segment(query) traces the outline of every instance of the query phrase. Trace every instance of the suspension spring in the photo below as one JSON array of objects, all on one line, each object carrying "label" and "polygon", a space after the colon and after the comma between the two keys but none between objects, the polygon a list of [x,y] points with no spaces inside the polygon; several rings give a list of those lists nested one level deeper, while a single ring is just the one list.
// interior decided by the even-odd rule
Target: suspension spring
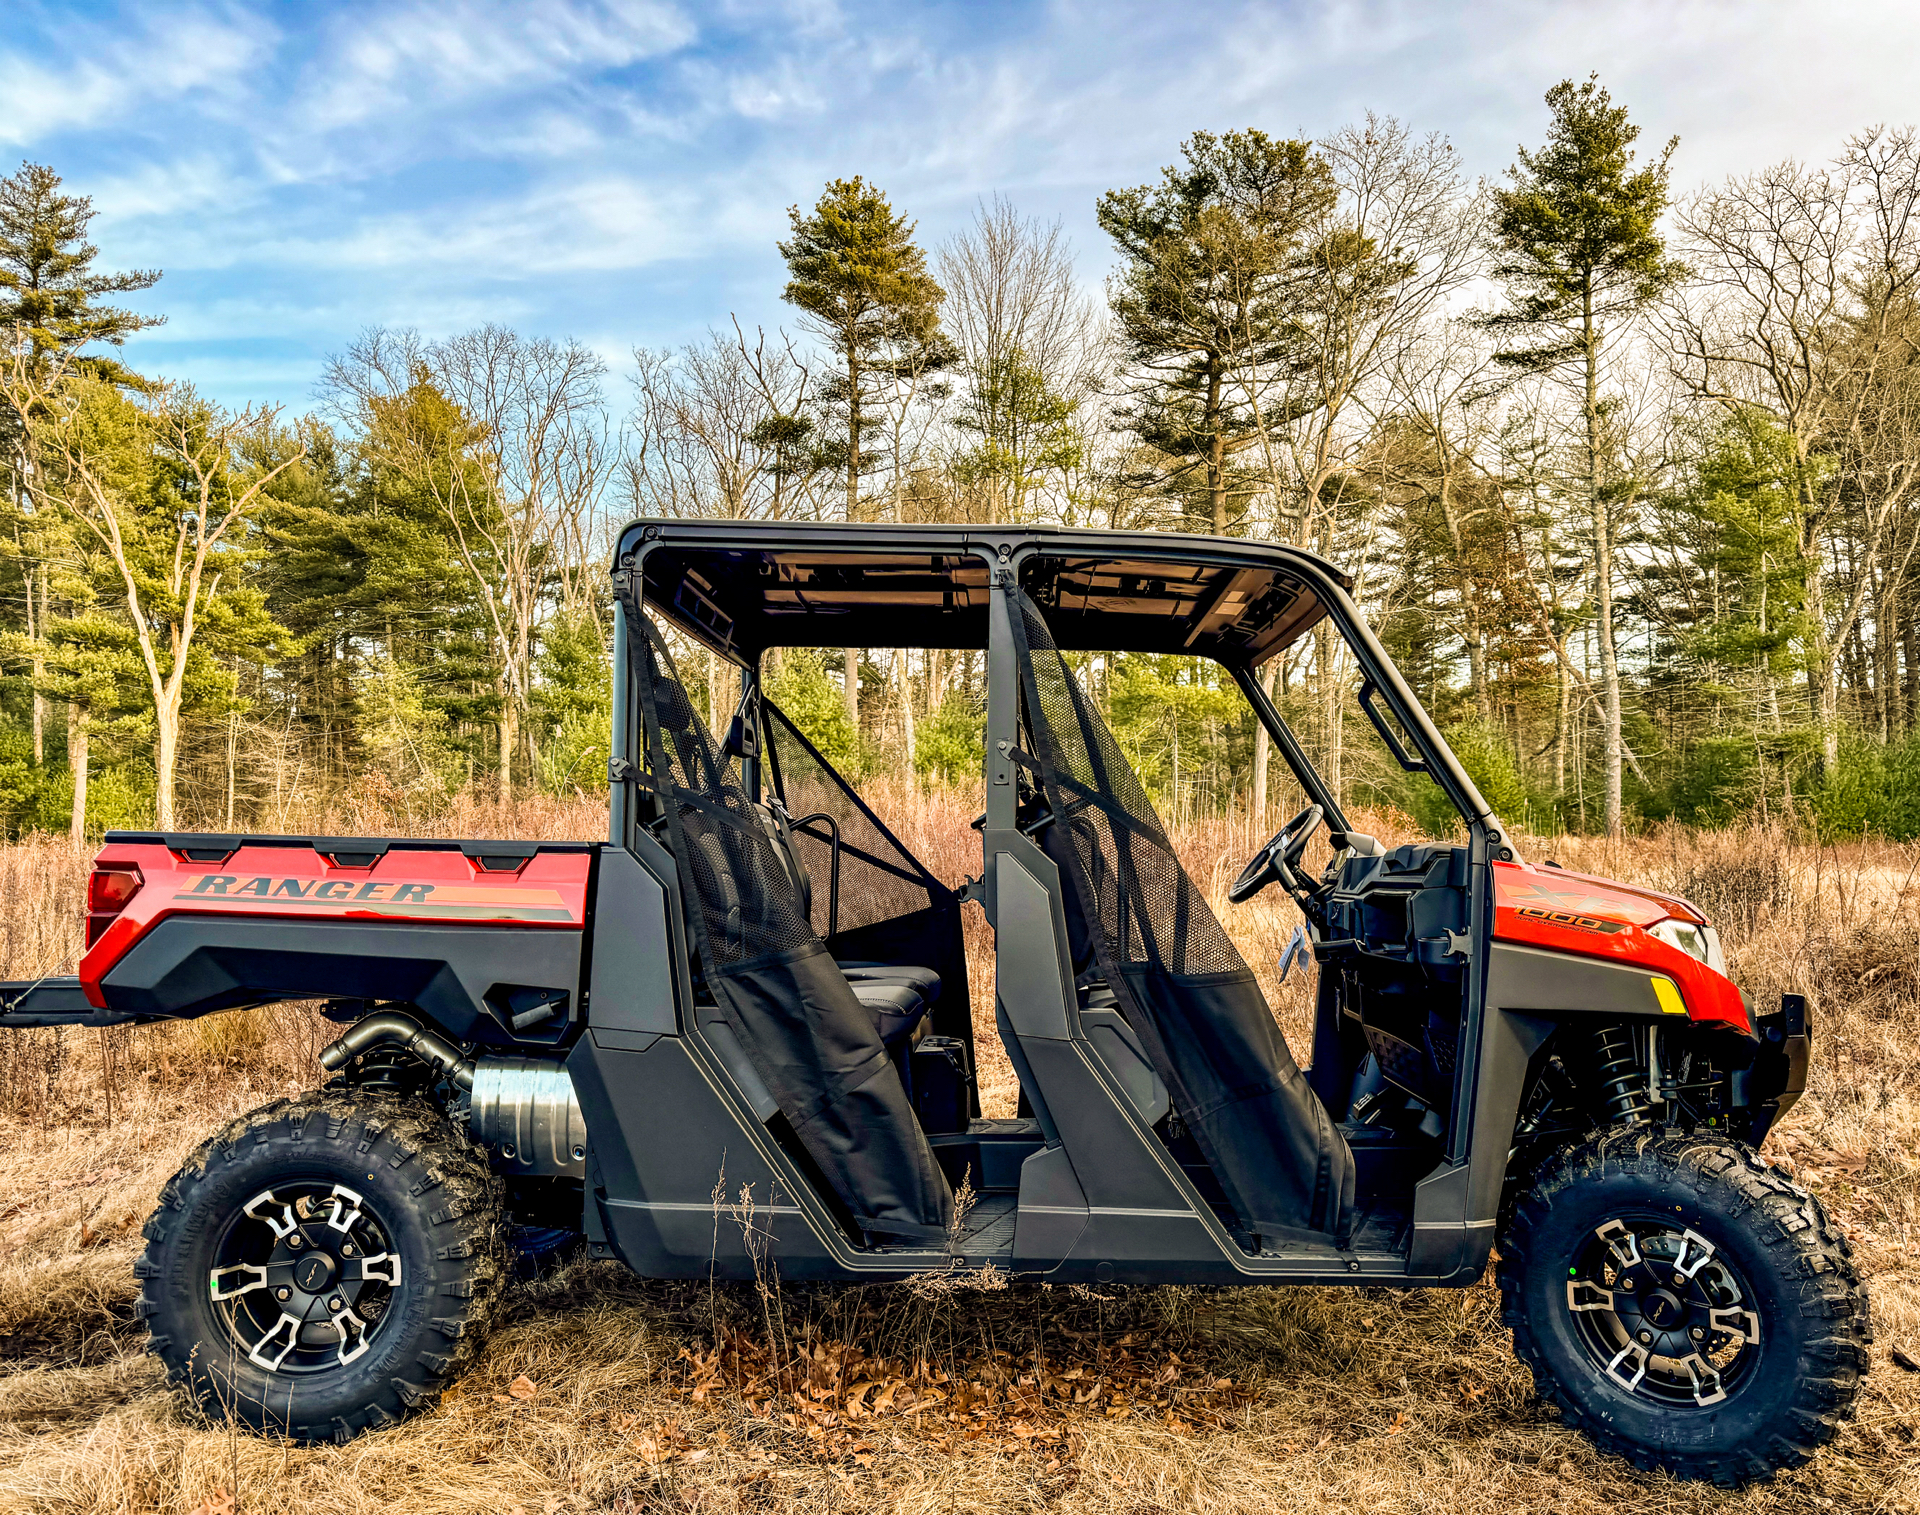
[{"label": "suspension spring", "polygon": [[1646,1088],[1646,1078],[1635,1053],[1630,1033],[1621,1027],[1604,1027],[1592,1034],[1602,1100],[1612,1120],[1617,1123],[1642,1124],[1649,1119],[1651,1107]]}]

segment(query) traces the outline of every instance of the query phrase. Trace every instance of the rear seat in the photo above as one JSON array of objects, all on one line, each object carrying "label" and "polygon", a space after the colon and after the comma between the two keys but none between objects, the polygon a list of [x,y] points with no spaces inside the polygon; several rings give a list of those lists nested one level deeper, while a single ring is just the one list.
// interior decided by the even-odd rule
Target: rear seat
[{"label": "rear seat", "polygon": [[865,962],[842,962],[838,964],[858,1000],[866,1009],[889,1052],[911,1045],[924,1034],[927,1017],[940,992],[940,976],[931,970],[911,965],[889,965]]},{"label": "rear seat", "polygon": [[[933,970],[915,965],[894,965],[865,961],[849,961],[838,964],[858,1000],[863,1005],[890,1055],[900,1055],[924,1034],[927,1017],[940,992],[940,976]],[[812,879],[794,847],[784,814],[766,803],[755,806],[778,861],[784,866],[804,912],[811,913]]]}]

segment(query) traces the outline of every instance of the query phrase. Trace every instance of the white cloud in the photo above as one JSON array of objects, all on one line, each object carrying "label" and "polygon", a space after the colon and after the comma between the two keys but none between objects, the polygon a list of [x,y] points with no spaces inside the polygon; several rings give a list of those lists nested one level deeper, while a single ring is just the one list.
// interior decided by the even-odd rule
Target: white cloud
[{"label": "white cloud", "polygon": [[125,27],[62,22],[60,36],[70,61],[50,62],[30,58],[18,49],[0,53],[0,142],[23,146],[58,132],[103,125],[128,126],[142,106],[199,91],[232,94],[247,88],[252,72],[271,51],[274,32],[263,19],[234,12],[219,15],[192,8],[128,33]]},{"label": "white cloud", "polygon": [[633,178],[609,175],[539,189],[518,198],[441,206],[430,212],[408,211],[362,218],[339,237],[300,235],[259,240],[244,250],[248,262],[338,272],[354,270],[385,275],[419,270],[426,282],[477,278],[490,282],[571,272],[636,269],[665,259],[690,256],[712,243],[713,218],[702,213],[698,197],[689,191],[649,187]]},{"label": "white cloud", "polygon": [[[251,177],[236,173],[230,164],[205,151],[174,159],[140,164],[118,173],[88,178],[82,186],[94,200],[98,216],[95,232],[137,222],[149,217],[171,217],[217,205],[229,207],[253,199],[258,190]],[[130,234],[139,236],[139,227],[133,227]]]},{"label": "white cloud", "polygon": [[405,110],[493,96],[572,76],[597,74],[683,47],[696,35],[694,25],[674,7],[641,0],[531,0],[503,7],[464,0],[451,4],[429,2],[337,16],[331,25],[334,45],[316,67],[316,85],[297,113],[305,126],[322,132]]}]

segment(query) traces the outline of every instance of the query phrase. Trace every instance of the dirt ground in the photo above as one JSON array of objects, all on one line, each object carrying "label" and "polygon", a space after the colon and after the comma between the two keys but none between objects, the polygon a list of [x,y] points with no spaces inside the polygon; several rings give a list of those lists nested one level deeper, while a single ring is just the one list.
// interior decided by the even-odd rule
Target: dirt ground
[{"label": "dirt ground", "polygon": [[[0,1509],[77,1515],[270,1512],[844,1511],[931,1515],[1041,1511],[1158,1515],[1212,1512],[1920,1511],[1920,919],[1915,847],[1805,847],[1768,832],[1701,837],[1676,832],[1614,846],[1563,839],[1528,844],[1528,855],[1682,888],[1724,924],[1735,974],[1759,1003],[1792,986],[1812,993],[1817,1035],[1813,1088],[1765,1152],[1817,1193],[1850,1235],[1871,1287],[1878,1341],[1855,1419],[1809,1467],[1736,1493],[1635,1472],[1560,1425],[1512,1357],[1489,1283],[1458,1291],[989,1287],[939,1291],[889,1287],[778,1290],[643,1283],[602,1262],[513,1288],[479,1367],[428,1413],[340,1448],[301,1449],[211,1424],[165,1389],[132,1316],[138,1231],[164,1178],[224,1118],[318,1082],[313,1055],[332,1030],[302,1007],[257,1011],[135,1032],[0,1035]],[[0,953],[7,977],[31,976],[60,959],[85,861],[50,841],[0,851]],[[1271,963],[1292,924],[1263,897],[1254,911],[1222,912],[1268,983],[1291,1041],[1304,1053],[1306,987],[1271,984]],[[1251,847],[1243,829],[1218,823],[1185,836],[1190,867],[1217,889]],[[966,820],[936,796],[901,824],[932,855]],[[982,1064],[990,1101],[1010,1096],[1005,1076]],[[555,816],[524,823],[560,835]]]}]

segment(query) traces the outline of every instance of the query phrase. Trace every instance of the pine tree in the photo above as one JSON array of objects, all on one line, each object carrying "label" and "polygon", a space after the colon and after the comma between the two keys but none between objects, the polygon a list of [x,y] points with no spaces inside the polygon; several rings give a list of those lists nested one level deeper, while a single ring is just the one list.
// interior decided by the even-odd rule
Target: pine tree
[{"label": "pine tree", "polygon": [[[49,167],[28,162],[13,176],[0,178],[0,333],[18,330],[36,359],[75,352],[97,342],[119,347],[130,334],[162,324],[165,318],[100,303],[102,296],[150,289],[162,276],[157,269],[95,274],[91,267],[100,250],[84,238],[95,213],[90,197],[61,194],[62,178]],[[119,384],[135,383],[135,377],[112,358],[95,355],[85,361],[92,376]]]},{"label": "pine tree", "polygon": [[[782,297],[803,311],[807,325],[829,345],[845,369],[823,392],[841,428],[827,459],[845,469],[847,520],[859,518],[860,481],[874,461],[865,443],[877,386],[895,384],[949,365],[956,353],[938,326],[944,291],[927,270],[925,254],[913,241],[916,225],[893,211],[884,193],[859,178],[831,181],[810,215],[790,206],[791,239],[777,244],[791,275]],[[858,652],[847,648],[843,696],[849,723],[858,731]]]},{"label": "pine tree", "polygon": [[1564,80],[1545,95],[1552,114],[1547,143],[1535,153],[1521,147],[1510,187],[1494,191],[1493,233],[1499,253],[1494,275],[1507,283],[1511,304],[1487,323],[1531,342],[1500,352],[1496,360],[1517,373],[1552,375],[1579,395],[1584,441],[1584,484],[1592,519],[1598,643],[1604,710],[1604,818],[1609,836],[1621,832],[1623,736],[1614,585],[1615,515],[1632,481],[1608,476],[1602,380],[1603,348],[1625,323],[1671,287],[1685,272],[1667,253],[1657,222],[1668,202],[1669,161],[1679,139],[1671,139],[1656,161],[1634,170],[1632,144],[1640,133],[1594,76],[1579,85]]},{"label": "pine tree", "polygon": [[1297,306],[1318,273],[1305,239],[1338,197],[1331,169],[1306,141],[1278,140],[1251,129],[1219,136],[1199,131],[1181,145],[1183,163],[1163,169],[1160,183],[1107,192],[1097,203],[1097,218],[1124,258],[1110,285],[1110,301],[1134,373],[1127,419],[1143,439],[1172,461],[1175,484],[1204,481],[1209,527],[1224,535],[1237,524],[1232,458],[1260,439],[1250,400],[1255,386],[1287,369],[1298,340]]},{"label": "pine tree", "polygon": [[425,721],[461,768],[481,754],[475,733],[498,722],[498,695],[487,631],[470,576],[456,557],[440,502],[370,446],[353,448],[322,426],[309,428],[308,457],[272,483],[259,517],[266,550],[254,573],[274,615],[295,637],[302,652],[285,670],[305,737],[321,746],[318,761],[325,782],[352,782],[371,751],[386,750],[398,688],[419,704]]},{"label": "pine tree", "polygon": [[[85,238],[95,212],[89,197],[61,194],[62,178],[47,166],[28,162],[15,175],[0,178],[0,340],[38,376],[53,363],[119,385],[139,385],[139,379],[115,359],[99,353],[74,356],[99,342],[118,348],[129,334],[161,324],[165,319],[102,303],[105,296],[151,289],[161,276],[156,269],[97,274],[92,268],[99,249]],[[8,554],[20,573],[18,601],[23,607],[24,658],[30,668],[33,756],[36,766],[45,762],[47,635],[57,613],[49,598],[50,563],[68,555],[62,521],[35,516],[24,493],[26,453],[24,421],[10,406],[0,403],[0,473],[7,478]],[[84,709],[69,710],[69,729],[85,730]],[[84,787],[84,772],[75,770],[75,783]]]}]

